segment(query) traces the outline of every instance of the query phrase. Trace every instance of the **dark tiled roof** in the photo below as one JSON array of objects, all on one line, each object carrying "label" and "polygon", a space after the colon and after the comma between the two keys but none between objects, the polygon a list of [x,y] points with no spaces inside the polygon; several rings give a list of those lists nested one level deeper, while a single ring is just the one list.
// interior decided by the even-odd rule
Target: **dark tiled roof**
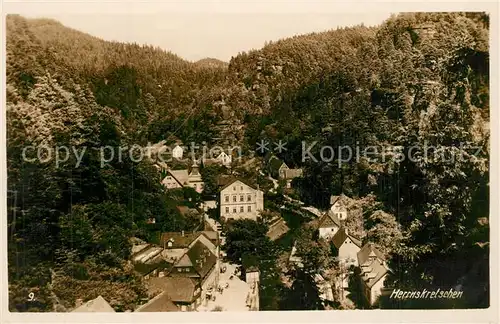
[{"label": "dark tiled roof", "polygon": [[196,271],[202,279],[209,273],[211,269],[215,266],[217,258],[210,250],[210,249],[201,242],[197,241],[188,251],[186,254],[188,255]]},{"label": "dark tiled roof", "polygon": [[166,269],[167,271],[172,268],[172,264],[164,260],[158,260],[158,261],[151,263],[135,263],[134,266],[134,270],[140,274],[144,276],[148,274],[157,269],[160,270]]},{"label": "dark tiled roof", "polygon": [[167,242],[172,239],[172,246],[169,248],[186,248],[201,234],[199,233],[185,232],[184,234],[181,232],[165,232],[161,234],[160,241],[160,245],[163,247],[167,247]]},{"label": "dark tiled roof", "polygon": [[280,219],[269,226],[269,229],[266,235],[268,236],[270,240],[275,240],[283,236],[283,235],[289,231],[289,228],[286,223],[283,219]]},{"label": "dark tiled roof", "polygon": [[319,228],[323,227],[323,225],[329,223],[333,222],[336,225],[340,227],[341,224],[339,219],[338,218],[333,212],[329,211],[325,213],[321,218],[318,225]]},{"label": "dark tiled roof", "polygon": [[200,235],[204,235],[211,241],[215,244],[218,239],[218,233],[213,231],[198,231],[194,232],[185,232],[184,235],[180,232],[165,232],[161,234],[160,241],[160,245],[169,248],[166,243],[172,238],[172,245],[170,248],[174,249],[179,248],[188,248],[191,243],[197,239]]},{"label": "dark tiled roof", "polygon": [[332,195],[330,198],[330,204],[332,205],[337,201],[340,199],[343,200],[347,198],[349,198],[344,194],[343,193],[337,196],[335,195]]},{"label": "dark tiled roof", "polygon": [[175,303],[192,303],[198,296],[194,294],[197,286],[197,283],[192,279],[188,277],[180,276],[167,276],[165,277],[155,277],[147,280],[146,283],[149,292],[152,293],[167,292],[171,300]]},{"label": "dark tiled roof", "polygon": [[220,175],[217,179],[218,186],[223,187],[230,183],[231,183],[238,179],[237,178],[231,175]]},{"label": "dark tiled roof", "polygon": [[333,244],[338,248],[340,248],[346,239],[349,238],[353,243],[359,247],[361,247],[361,241],[357,238],[353,236],[346,233],[345,228],[342,228],[337,231],[337,233],[333,236],[332,240]]},{"label": "dark tiled roof", "polygon": [[389,270],[384,261],[379,259],[375,259],[369,263],[365,264],[366,265],[360,268],[365,271],[361,275],[362,280],[364,281],[368,288],[370,288],[386,275]]},{"label": "dark tiled roof", "polygon": [[152,299],[147,303],[141,306],[134,311],[136,312],[172,312],[179,311],[179,309],[172,301],[168,293],[167,292],[163,292]]},{"label": "dark tiled roof", "polygon": [[359,266],[361,266],[368,262],[369,262],[370,255],[374,256],[382,261],[385,260],[384,255],[377,249],[376,248],[373,243],[366,243],[357,254],[358,262]]}]

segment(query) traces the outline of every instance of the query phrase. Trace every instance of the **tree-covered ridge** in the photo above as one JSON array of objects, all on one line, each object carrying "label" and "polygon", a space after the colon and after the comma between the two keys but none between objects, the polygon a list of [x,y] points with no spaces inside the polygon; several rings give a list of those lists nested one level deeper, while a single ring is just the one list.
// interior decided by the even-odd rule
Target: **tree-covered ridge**
[{"label": "tree-covered ridge", "polygon": [[[191,63],[159,48],[105,41],[71,29],[49,19],[28,19],[15,15],[7,16],[7,139],[10,302],[14,310],[52,310],[54,306],[70,309],[75,297],[94,298],[95,288],[112,278],[104,289],[117,310],[131,309],[141,298],[142,290],[125,262],[129,247],[128,238],[133,235],[150,240],[157,231],[181,230],[189,226],[175,209],[176,201],[193,195],[190,191],[168,195],[159,183],[159,175],[148,160],[137,164],[129,158],[100,166],[99,148],[108,145],[116,147],[160,140],[217,143],[215,138],[230,139],[215,126],[224,120],[229,126],[242,125],[232,140],[251,150],[260,139],[286,141],[288,150],[279,155],[289,166],[303,167],[306,175],[296,183],[302,200],[317,207],[328,207],[329,195],[343,193],[356,198],[377,197],[377,212],[363,215],[369,237],[391,255],[392,283],[403,289],[460,284],[472,297],[460,307],[483,307],[488,304],[489,204],[489,46],[488,16],[481,13],[415,13],[395,15],[376,28],[359,26],[300,36],[269,43],[264,48],[237,55],[226,65],[209,59]],[[302,140],[313,146],[311,153],[318,159],[321,146],[340,146],[394,148],[406,156],[411,153],[417,159],[393,160],[398,151],[371,155],[372,160],[365,158],[344,160],[337,155],[330,161],[302,161]],[[22,147],[41,144],[74,146],[78,150],[87,150],[79,164],[76,156],[61,164],[23,161]],[[27,293],[38,288],[38,303],[25,304]],[[215,174],[208,169],[201,172],[212,178],[211,191],[216,191]],[[82,294],[78,296],[64,288],[64,281]],[[425,145],[437,150],[437,155],[426,156]],[[156,225],[146,224],[150,217],[158,219]]]}]

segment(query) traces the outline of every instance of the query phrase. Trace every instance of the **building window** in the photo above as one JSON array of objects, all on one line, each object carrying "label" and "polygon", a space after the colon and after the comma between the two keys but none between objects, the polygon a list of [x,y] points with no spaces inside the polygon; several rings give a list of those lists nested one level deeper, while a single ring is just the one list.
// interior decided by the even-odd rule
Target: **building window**
[{"label": "building window", "polygon": [[178,272],[182,272],[182,268],[177,268]]},{"label": "building window", "polygon": [[229,195],[225,195],[225,202],[229,202]]},{"label": "building window", "polygon": [[237,211],[235,206],[233,209],[233,213],[236,213]]},{"label": "building window", "polygon": [[225,208],[226,214],[229,213],[229,207],[227,207]]},{"label": "building window", "polygon": [[236,195],[233,195],[233,202],[236,202],[237,200],[237,199]]},{"label": "building window", "polygon": [[236,186],[233,186],[233,191],[236,191]]},{"label": "building window", "polygon": [[247,195],[247,201],[249,201],[250,203],[251,199],[251,195]]},{"label": "building window", "polygon": [[244,212],[244,208],[242,205],[240,208],[240,212]]},{"label": "building window", "polygon": [[244,196],[242,195],[240,195],[240,202],[243,202],[244,200]]},{"label": "building window", "polygon": [[251,206],[248,206],[247,211],[250,212],[252,211]]},{"label": "building window", "polygon": [[243,186],[240,186],[240,190],[242,191],[243,190]]}]

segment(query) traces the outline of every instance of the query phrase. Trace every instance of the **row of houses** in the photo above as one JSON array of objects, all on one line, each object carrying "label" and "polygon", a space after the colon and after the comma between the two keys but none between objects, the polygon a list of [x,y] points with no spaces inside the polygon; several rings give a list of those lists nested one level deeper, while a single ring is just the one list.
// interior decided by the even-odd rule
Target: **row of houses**
[{"label": "row of houses", "polygon": [[[343,291],[349,288],[349,280],[353,272],[349,270],[353,267],[358,268],[359,276],[361,283],[362,293],[365,298],[367,303],[372,306],[376,305],[379,297],[384,289],[384,281],[390,270],[387,265],[384,255],[376,248],[374,244],[369,242],[363,245],[361,239],[350,232],[346,225],[346,220],[353,215],[350,214],[352,207],[350,203],[350,198],[343,194],[336,196],[331,196],[330,201],[331,205],[330,209],[321,216],[316,224],[319,236],[320,237],[329,241],[334,245],[337,255],[336,255],[340,268],[343,269],[336,283],[337,287]],[[289,261],[300,266],[302,261],[296,255],[296,249],[294,245],[290,255]],[[325,282],[316,277],[319,287],[324,290],[326,286]],[[329,294],[321,292],[326,296]]]},{"label": "row of houses", "polygon": [[[200,162],[205,165],[211,165],[215,164],[222,165],[228,167],[230,167],[232,163],[232,155],[227,153],[222,150],[221,150],[217,152],[218,154],[214,157],[207,158],[203,157]],[[183,160],[184,154],[184,149],[185,149],[181,144],[177,144],[172,150],[172,157],[178,160]]]},{"label": "row of houses", "polygon": [[167,311],[194,311],[205,300],[211,296],[211,292],[216,289],[219,280],[220,264],[219,235],[214,231],[199,231],[195,232],[166,232],[161,234],[158,245],[141,242],[134,244],[131,259],[135,269],[144,279],[151,300],[137,309],[136,312]]}]

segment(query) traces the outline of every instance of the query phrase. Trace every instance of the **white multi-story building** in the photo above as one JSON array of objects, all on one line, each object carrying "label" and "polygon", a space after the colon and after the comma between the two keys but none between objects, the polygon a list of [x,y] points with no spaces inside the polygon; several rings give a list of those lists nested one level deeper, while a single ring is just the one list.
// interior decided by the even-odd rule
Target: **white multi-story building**
[{"label": "white multi-story building", "polygon": [[239,180],[234,180],[221,189],[220,196],[220,216],[225,218],[226,220],[233,219],[248,219],[257,220],[257,218],[264,207],[264,202],[263,193],[260,189],[255,189]]}]

